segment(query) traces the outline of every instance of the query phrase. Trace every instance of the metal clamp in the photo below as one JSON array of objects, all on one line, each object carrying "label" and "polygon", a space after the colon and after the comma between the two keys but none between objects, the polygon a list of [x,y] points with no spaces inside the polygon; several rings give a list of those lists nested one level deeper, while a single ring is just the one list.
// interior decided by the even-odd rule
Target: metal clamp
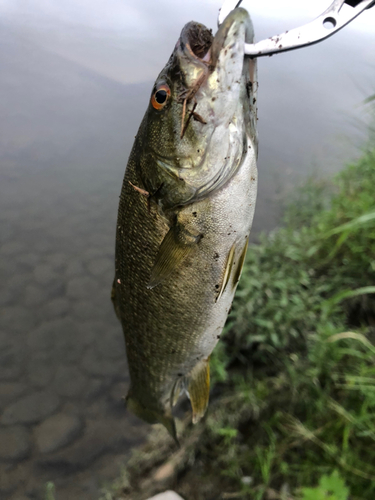
[{"label": "metal clamp", "polygon": [[[353,20],[366,9],[375,5],[375,0],[334,0],[330,7],[314,20],[298,28],[293,29],[253,44],[245,44],[245,54],[254,57],[270,55],[300,48],[317,43],[331,36],[341,29]],[[243,0],[225,0],[223,5],[219,12],[218,23],[220,25],[228,14],[232,10],[240,6]]]}]

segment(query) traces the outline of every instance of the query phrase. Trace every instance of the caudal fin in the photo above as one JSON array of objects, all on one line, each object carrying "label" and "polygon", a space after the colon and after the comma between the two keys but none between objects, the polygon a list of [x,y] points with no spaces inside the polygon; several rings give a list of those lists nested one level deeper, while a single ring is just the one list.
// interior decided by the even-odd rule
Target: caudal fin
[{"label": "caudal fin", "polygon": [[180,446],[178,441],[175,420],[170,411],[161,412],[144,407],[133,395],[131,388],[126,399],[126,406],[130,411],[143,420],[151,424],[160,423],[164,426],[175,441],[178,446]]}]

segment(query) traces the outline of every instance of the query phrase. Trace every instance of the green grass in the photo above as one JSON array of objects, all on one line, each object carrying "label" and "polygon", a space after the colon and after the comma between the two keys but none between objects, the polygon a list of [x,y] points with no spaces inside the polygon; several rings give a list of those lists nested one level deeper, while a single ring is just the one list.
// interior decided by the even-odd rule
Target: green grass
[{"label": "green grass", "polygon": [[340,477],[337,471],[335,471],[329,476],[324,475],[320,480],[318,487],[312,488],[302,488],[303,500],[348,500],[349,496],[349,491],[344,482]]},{"label": "green grass", "polygon": [[[225,404],[225,409],[212,411],[207,420],[206,447],[199,451],[209,458],[208,476],[216,469],[224,479],[221,486],[253,500],[272,498],[326,498],[345,500],[344,492],[323,496],[321,481],[335,470],[343,478],[353,498],[375,499],[375,348],[372,343],[375,331],[375,151],[368,151],[358,163],[350,166],[340,173],[331,186],[310,181],[298,194],[298,198],[287,209],[283,228],[262,239],[260,245],[251,247],[230,318],[227,323],[223,344],[213,357],[214,379],[233,396]],[[243,483],[242,477],[251,477],[251,484]],[[315,497],[310,489],[318,484]]]},{"label": "green grass", "polygon": [[45,493],[44,500],[55,500],[55,487],[53,482],[47,482],[45,485]]},{"label": "green grass", "polygon": [[[326,299],[344,291],[375,284],[375,150],[369,152],[356,164],[348,167],[340,173],[332,186],[311,181],[299,192],[295,201],[286,210],[285,227],[268,236],[263,236],[259,245],[251,247],[236,297],[233,309],[225,331],[229,332],[227,353],[232,357],[240,357],[242,352],[256,343],[269,352],[289,348],[306,339],[309,333],[314,331],[323,314]],[[357,309],[364,316],[373,310],[373,303],[364,293],[343,307],[338,304],[330,313],[330,319],[342,324],[349,312],[355,314]]]}]

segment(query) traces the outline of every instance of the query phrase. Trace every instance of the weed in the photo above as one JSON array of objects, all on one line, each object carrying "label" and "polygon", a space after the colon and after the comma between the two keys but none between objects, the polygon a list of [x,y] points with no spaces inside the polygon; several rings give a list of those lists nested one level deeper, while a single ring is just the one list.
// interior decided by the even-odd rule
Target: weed
[{"label": "weed", "polygon": [[319,486],[314,488],[302,488],[302,493],[303,495],[302,500],[348,500],[349,496],[349,491],[345,484],[343,480],[339,475],[337,471],[334,471],[330,476],[324,475],[321,478],[319,482]]},{"label": "weed", "polygon": [[[375,151],[368,151],[358,163],[348,167],[338,175],[333,185],[308,183],[286,211],[284,228],[261,238],[260,245],[250,247],[242,279],[224,335],[225,349],[214,353],[215,367],[225,364],[230,367],[227,384],[233,384],[236,397],[232,402],[233,410],[238,417],[236,425],[232,420],[232,428],[239,431],[236,443],[218,442],[216,467],[252,477],[252,484],[245,487],[249,498],[265,499],[270,496],[270,488],[280,496],[283,485],[287,484],[297,497],[300,485],[312,485],[320,479],[319,488],[303,488],[304,500],[314,498],[347,499],[348,491],[336,473],[326,476],[336,468],[345,476],[352,494],[371,500],[375,494],[375,453],[371,444],[375,436],[375,349],[372,340],[375,317],[374,299],[375,289]],[[229,417],[216,411],[210,418],[212,428],[226,428]],[[241,486],[241,476],[231,474],[233,490]],[[236,448],[235,460],[230,460],[229,447]],[[328,192],[332,193],[329,202],[319,199]],[[332,485],[329,496],[322,496],[328,484]]]},{"label": "weed", "polygon": [[55,487],[53,482],[47,482],[45,485],[45,500],[55,500]]}]

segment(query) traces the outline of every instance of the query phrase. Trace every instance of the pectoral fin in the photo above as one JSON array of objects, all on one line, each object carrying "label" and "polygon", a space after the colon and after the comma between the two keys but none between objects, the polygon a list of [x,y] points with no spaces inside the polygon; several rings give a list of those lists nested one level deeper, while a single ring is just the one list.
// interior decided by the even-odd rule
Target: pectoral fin
[{"label": "pectoral fin", "polygon": [[195,249],[201,237],[200,235],[194,235],[187,231],[182,225],[177,224],[171,227],[161,244],[155,263],[151,272],[151,276],[147,288],[152,289],[170,276]]},{"label": "pectoral fin", "polygon": [[224,275],[222,281],[217,298],[216,297],[216,302],[218,302],[222,295],[225,290],[230,278],[233,265],[234,261],[235,249],[235,244],[233,244],[229,252],[224,272]]},{"label": "pectoral fin", "polygon": [[249,240],[247,239],[245,245],[238,262],[237,265],[236,269],[234,273],[233,282],[233,283],[234,288],[237,284],[241,276],[245,260],[248,247]]},{"label": "pectoral fin", "polygon": [[193,414],[192,421],[195,425],[204,415],[208,406],[209,398],[210,378],[209,361],[209,357],[197,363],[191,372],[187,382],[187,390],[190,400]]}]

